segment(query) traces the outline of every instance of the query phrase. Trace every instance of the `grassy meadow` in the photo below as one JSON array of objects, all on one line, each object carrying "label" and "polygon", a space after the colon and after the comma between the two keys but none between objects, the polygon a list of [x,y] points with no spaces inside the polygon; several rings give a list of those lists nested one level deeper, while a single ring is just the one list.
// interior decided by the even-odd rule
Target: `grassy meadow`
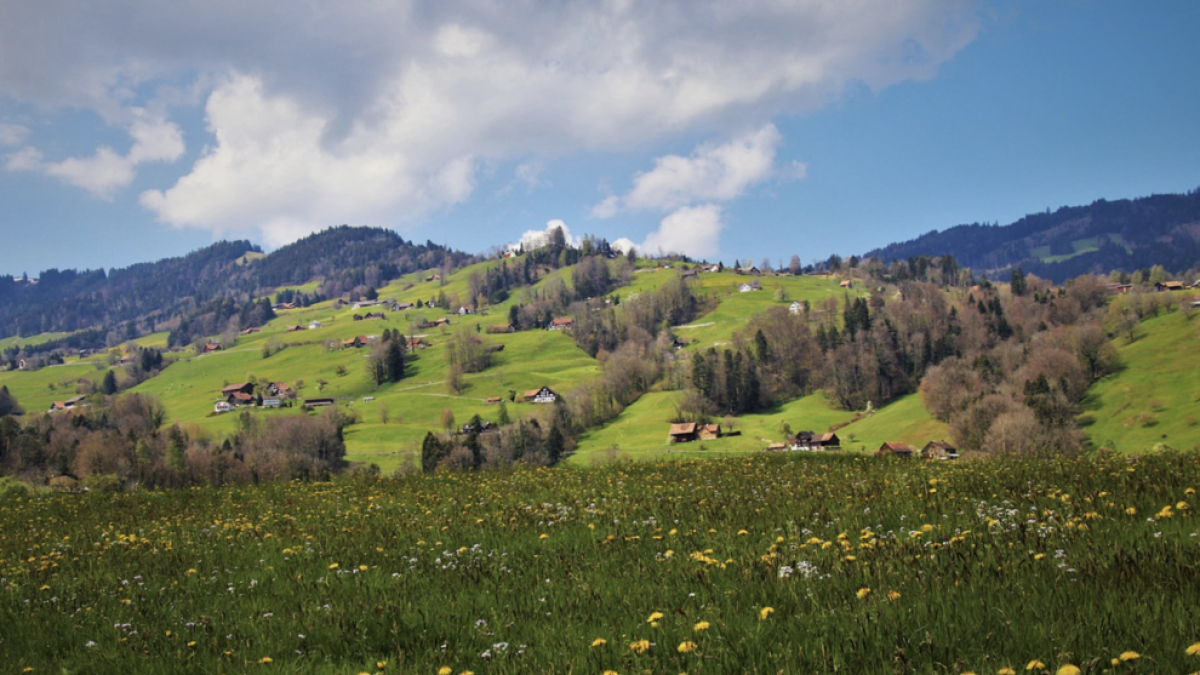
[{"label": "grassy meadow", "polygon": [[1152,448],[1160,444],[1179,449],[1192,449],[1200,446],[1200,366],[1197,357],[1197,348],[1200,343],[1200,316],[1187,317],[1180,312],[1172,312],[1146,321],[1138,328],[1134,342],[1129,343],[1122,337],[1115,340],[1124,364],[1124,370],[1098,381],[1090,390],[1079,419],[1080,425],[1095,446],[1125,451],[1136,451]]},{"label": "grassy meadow", "polygon": [[1195,608],[1200,600],[1196,485],[1200,485],[1200,454],[1159,453],[1140,457],[1106,456],[1074,461],[1005,460],[947,463],[820,455],[770,456],[434,476],[121,494],[0,493],[0,656],[8,672],[155,673],[689,673],[1190,673],[1200,668]]}]

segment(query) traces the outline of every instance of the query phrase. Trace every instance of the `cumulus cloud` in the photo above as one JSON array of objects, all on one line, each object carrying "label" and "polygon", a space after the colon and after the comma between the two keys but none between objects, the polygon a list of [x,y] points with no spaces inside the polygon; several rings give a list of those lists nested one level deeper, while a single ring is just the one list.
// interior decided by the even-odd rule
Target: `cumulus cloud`
[{"label": "cumulus cloud", "polygon": [[84,189],[101,199],[111,199],[115,191],[131,184],[134,180],[136,166],[148,162],[173,162],[183,154],[185,148],[180,129],[173,123],[158,119],[138,119],[133,122],[129,130],[134,143],[124,156],[107,146],[101,146],[89,157],[69,158],[56,162],[43,162],[42,153],[34,148],[25,148],[9,157],[6,167],[11,170],[38,171]]},{"label": "cumulus cloud", "polygon": [[[351,0],[335,6],[278,0],[256,2],[146,3],[135,0],[47,0],[10,6],[0,29],[0,94],[40,106],[92,110],[111,125],[132,130],[126,119],[132,106],[186,107],[193,96],[203,108],[213,142],[178,182],[143,194],[141,202],[166,223],[234,233],[260,229],[277,243],[341,221],[399,225],[471,197],[479,166],[581,151],[631,149],[670,136],[761,126],[776,115],[822,106],[852,82],[879,89],[904,80],[926,78],[974,37],[978,18],[970,0],[910,0],[903,2],[781,0],[668,0],[647,5],[620,0],[598,3],[506,3],[499,0],[385,3]],[[629,207],[647,201],[674,209],[706,186],[732,192],[747,179],[737,172],[712,176],[690,158],[679,158],[700,172],[688,177],[662,165],[649,172],[666,180],[631,192]],[[139,163],[134,157],[102,149],[55,174],[98,193],[111,193]],[[81,163],[89,161],[108,176],[83,184]]]},{"label": "cumulus cloud", "polygon": [[649,234],[639,250],[648,254],[677,253],[697,258],[705,258],[716,255],[719,251],[719,236],[723,227],[721,206],[712,204],[705,204],[698,206],[682,207],[671,213],[662,220],[657,230]]},{"label": "cumulus cloud", "polygon": [[553,230],[559,229],[563,232],[565,242],[572,246],[579,246],[580,240],[572,235],[566,223],[558,218],[548,221],[544,230],[527,230],[517,243],[508,245],[508,249],[515,251],[521,248],[528,250],[539,248],[548,244]]},{"label": "cumulus cloud", "polygon": [[768,124],[720,145],[702,144],[688,157],[670,155],[658,158],[653,169],[634,176],[632,189],[622,199],[611,195],[591,210],[595,217],[610,217],[616,214],[621,206],[637,210],[671,210],[687,204],[708,200],[726,201],[738,197],[750,186],[777,175],[796,176],[796,168],[786,172],[779,172],[775,165],[776,150],[783,138],[773,124]]}]

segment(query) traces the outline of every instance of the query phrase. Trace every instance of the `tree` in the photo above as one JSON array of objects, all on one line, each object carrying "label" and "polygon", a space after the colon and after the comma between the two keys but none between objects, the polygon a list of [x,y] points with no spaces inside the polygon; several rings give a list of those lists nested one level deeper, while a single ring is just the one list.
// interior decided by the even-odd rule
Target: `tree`
[{"label": "tree", "polygon": [[428,473],[433,473],[439,463],[446,453],[446,449],[436,436],[432,432],[428,432],[423,440],[421,452],[421,464],[423,472]]},{"label": "tree", "polygon": [[497,420],[498,424],[502,426],[507,425],[511,422],[505,401],[501,400],[499,403],[498,416]]},{"label": "tree", "polygon": [[1021,267],[1017,267],[1012,270],[1011,279],[1011,289],[1014,296],[1024,296],[1029,291],[1025,274]]},{"label": "tree", "polygon": [[391,340],[386,343],[384,359],[384,364],[387,380],[391,382],[398,382],[404,378],[405,374],[405,360],[404,347],[401,340]]},{"label": "tree", "polygon": [[385,351],[383,343],[378,343],[372,349],[366,361],[365,367],[368,380],[377,388],[383,383],[388,380],[388,375],[385,356]]},{"label": "tree", "polygon": [[551,465],[557,464],[560,460],[565,449],[565,439],[557,423],[554,423],[546,439],[546,448],[549,461]]},{"label": "tree", "polygon": [[116,393],[118,389],[115,374],[113,370],[108,370],[105,375],[101,387],[101,392],[105,395],[112,395]]},{"label": "tree", "polygon": [[788,266],[789,272],[793,275],[799,275],[803,272],[803,267],[800,259],[798,255],[792,255]]},{"label": "tree", "polygon": [[378,407],[380,423],[385,425],[388,424],[389,418],[389,412],[386,403],[380,402]]},{"label": "tree", "polygon": [[6,386],[0,386],[0,417],[22,413],[23,409],[14,396],[12,396]]},{"label": "tree", "polygon": [[455,425],[455,416],[453,410],[447,407],[442,410],[441,415],[441,422],[442,426],[446,431],[448,433],[452,432]]}]

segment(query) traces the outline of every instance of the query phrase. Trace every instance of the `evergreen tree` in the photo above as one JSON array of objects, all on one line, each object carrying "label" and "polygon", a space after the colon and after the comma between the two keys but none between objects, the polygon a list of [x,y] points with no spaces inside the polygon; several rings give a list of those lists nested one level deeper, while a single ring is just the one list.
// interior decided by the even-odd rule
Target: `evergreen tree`
[{"label": "evergreen tree", "polygon": [[108,370],[105,375],[101,387],[101,392],[105,395],[114,395],[117,391],[117,384],[114,372],[113,370]]},{"label": "evergreen tree", "polygon": [[557,423],[554,423],[546,439],[546,448],[550,464],[554,465],[559,462],[565,449],[565,439]]},{"label": "evergreen tree", "polygon": [[11,395],[6,385],[0,387],[0,417],[16,414],[23,412],[22,408],[14,396]]},{"label": "evergreen tree", "polygon": [[422,469],[424,473],[433,473],[439,462],[445,457],[446,451],[443,445],[432,432],[428,432],[422,443],[421,457]]},{"label": "evergreen tree", "polygon": [[398,382],[404,378],[405,374],[404,359],[405,361],[404,348],[400,340],[392,340],[387,343],[384,359],[384,366],[386,374],[386,379],[391,382]]},{"label": "evergreen tree", "polygon": [[507,409],[506,402],[502,399],[499,404],[497,423],[502,426],[510,424],[511,421]]}]

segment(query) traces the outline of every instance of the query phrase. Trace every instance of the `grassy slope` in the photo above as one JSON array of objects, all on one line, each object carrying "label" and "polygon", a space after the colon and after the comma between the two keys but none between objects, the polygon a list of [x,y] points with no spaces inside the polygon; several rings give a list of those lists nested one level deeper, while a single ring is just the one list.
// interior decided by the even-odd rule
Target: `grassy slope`
[{"label": "grassy slope", "polygon": [[919,394],[913,393],[897,400],[865,417],[837,431],[844,448],[874,451],[886,441],[901,442],[920,448],[933,439],[952,441],[948,426],[932,417],[924,407]]},{"label": "grassy slope", "polygon": [[1129,345],[1120,337],[1117,343],[1125,364],[1124,370],[1095,384],[1085,404],[1081,424],[1094,445],[1114,448],[1121,451],[1143,451],[1161,443],[1180,449],[1189,449],[1200,445],[1200,367],[1196,356],[1200,347],[1200,317],[1194,316],[1190,321],[1176,312],[1147,321],[1140,327],[1138,340]]},{"label": "grassy slope", "polygon": [[26,337],[16,336],[0,339],[0,351],[6,350],[14,346],[33,346],[41,344],[70,335],[72,333],[66,332],[50,332]]}]

